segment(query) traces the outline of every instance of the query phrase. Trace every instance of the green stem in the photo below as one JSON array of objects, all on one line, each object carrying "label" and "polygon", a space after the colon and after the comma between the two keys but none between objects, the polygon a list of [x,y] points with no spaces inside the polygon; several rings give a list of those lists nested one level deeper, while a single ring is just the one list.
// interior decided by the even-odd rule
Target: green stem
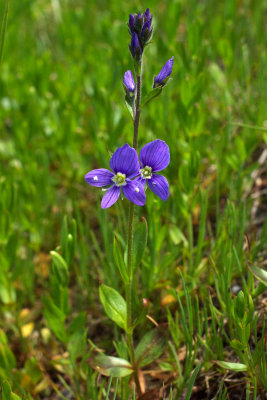
[{"label": "green stem", "polygon": [[[133,337],[132,314],[132,303],[133,281],[133,267],[132,263],[133,241],[133,231],[134,209],[134,204],[130,203],[129,209],[128,228],[128,253],[127,264],[129,280],[128,284],[126,286],[126,293],[127,315],[127,338],[129,349],[131,361],[134,371],[134,378],[138,395],[139,396],[142,394],[136,366],[134,351]],[[138,142],[138,134],[140,117],[141,109],[140,111],[141,91],[141,74],[137,75],[136,100],[136,104],[134,118],[134,129],[133,146],[136,150]]]}]

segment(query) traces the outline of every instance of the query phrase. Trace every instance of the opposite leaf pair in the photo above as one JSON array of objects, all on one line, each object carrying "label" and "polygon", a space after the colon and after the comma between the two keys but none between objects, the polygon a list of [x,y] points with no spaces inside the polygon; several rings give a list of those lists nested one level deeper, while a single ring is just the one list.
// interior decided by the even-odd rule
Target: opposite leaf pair
[{"label": "opposite leaf pair", "polygon": [[90,171],[85,175],[85,179],[88,184],[93,186],[100,187],[108,186],[107,191],[102,200],[101,205],[102,208],[109,208],[117,201],[121,193],[121,187],[124,195],[128,200],[137,205],[142,206],[146,203],[145,188],[146,183],[151,190],[165,202],[169,196],[169,186],[165,177],[155,173],[164,169],[169,165],[170,159],[170,154],[168,145],[163,140],[154,140],[143,147],[140,152],[140,163],[139,165],[138,156],[136,150],[127,144],[117,149],[110,159],[110,167],[111,171],[103,168]]}]

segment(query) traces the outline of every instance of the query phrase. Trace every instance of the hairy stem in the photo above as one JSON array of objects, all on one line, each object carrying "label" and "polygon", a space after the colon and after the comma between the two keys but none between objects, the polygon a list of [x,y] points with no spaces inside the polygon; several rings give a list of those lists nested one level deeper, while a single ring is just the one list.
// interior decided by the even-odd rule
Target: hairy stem
[{"label": "hairy stem", "polygon": [[[134,369],[134,376],[137,392],[140,397],[141,393],[141,389],[136,366],[134,351],[133,337],[132,314],[132,303],[133,281],[133,267],[132,263],[133,241],[133,230],[134,208],[134,204],[130,203],[129,209],[128,228],[128,251],[127,266],[128,270],[129,282],[126,286],[126,292],[127,314],[127,339],[130,353],[131,361],[132,365]],[[141,76],[140,73],[137,77],[137,90],[135,110],[134,119],[134,129],[133,146],[136,150],[138,142],[138,135],[140,115],[141,87]]]}]

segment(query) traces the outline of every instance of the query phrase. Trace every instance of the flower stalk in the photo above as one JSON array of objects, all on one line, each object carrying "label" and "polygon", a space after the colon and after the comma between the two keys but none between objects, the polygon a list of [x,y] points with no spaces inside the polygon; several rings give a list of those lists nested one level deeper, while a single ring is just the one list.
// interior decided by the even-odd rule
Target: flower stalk
[{"label": "flower stalk", "polygon": [[[142,394],[136,366],[134,350],[133,337],[132,314],[132,305],[133,283],[133,267],[132,263],[133,253],[133,231],[134,209],[134,204],[130,203],[129,207],[128,228],[127,268],[128,270],[129,281],[126,286],[126,294],[127,316],[127,338],[129,349],[131,361],[134,371],[134,378],[138,395],[139,396]],[[136,101],[135,108],[133,125],[134,129],[133,142],[133,148],[137,150],[138,140],[138,136],[140,117],[141,109],[140,111],[141,93],[141,73],[136,76],[137,81],[136,88]],[[141,70],[141,60],[140,62],[140,72]]]}]

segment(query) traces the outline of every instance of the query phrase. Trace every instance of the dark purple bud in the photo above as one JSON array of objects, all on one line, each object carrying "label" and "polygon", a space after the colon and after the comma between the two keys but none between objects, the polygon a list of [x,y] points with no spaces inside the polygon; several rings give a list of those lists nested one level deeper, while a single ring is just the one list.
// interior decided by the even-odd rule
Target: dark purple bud
[{"label": "dark purple bud", "polygon": [[151,23],[152,18],[149,8],[147,8],[144,14],[143,13],[144,19],[145,21],[149,21]]},{"label": "dark purple bud", "polygon": [[126,92],[133,94],[135,90],[135,84],[133,76],[131,71],[129,70],[127,71],[126,71],[124,75],[123,82]]},{"label": "dark purple bud", "polygon": [[144,25],[142,29],[141,36],[143,44],[146,44],[149,40],[150,39],[152,34],[151,21],[147,20]]},{"label": "dark purple bud", "polygon": [[141,59],[142,54],[143,50],[141,44],[140,44],[138,36],[136,32],[133,32],[131,41],[130,50],[133,57],[136,61],[140,61]]},{"label": "dark purple bud", "polygon": [[139,12],[135,17],[135,22],[134,27],[136,31],[137,32],[141,32],[144,22],[144,19],[141,13]]},{"label": "dark purple bud", "polygon": [[155,88],[160,86],[164,86],[167,82],[172,72],[173,66],[173,61],[174,57],[171,58],[171,59],[167,61],[160,72],[154,79],[154,83],[153,87]]},{"label": "dark purple bud", "polygon": [[130,14],[129,17],[129,23],[128,23],[130,31],[131,31],[131,34],[134,30],[134,28],[135,18],[133,14]]}]

